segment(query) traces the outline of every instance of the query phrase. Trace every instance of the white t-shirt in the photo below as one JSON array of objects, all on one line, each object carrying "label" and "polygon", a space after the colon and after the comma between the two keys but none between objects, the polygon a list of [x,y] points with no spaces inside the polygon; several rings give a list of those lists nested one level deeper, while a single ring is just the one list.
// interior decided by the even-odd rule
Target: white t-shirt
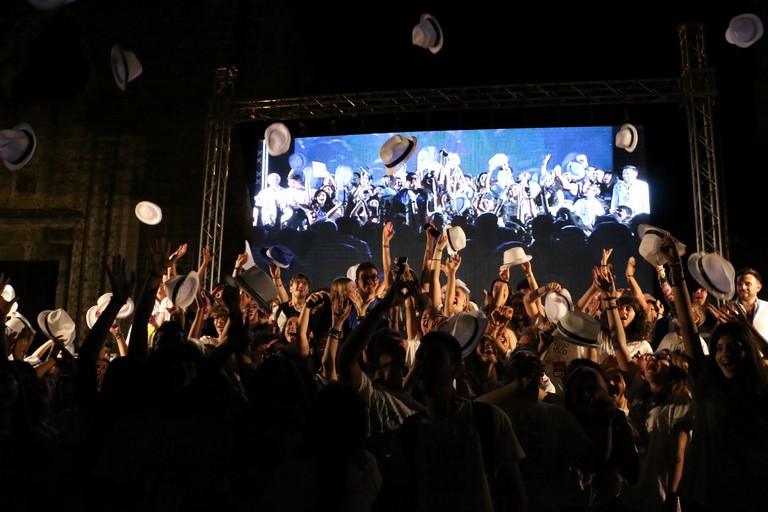
[{"label": "white t-shirt", "polygon": [[[657,347],[657,350],[666,349],[671,352],[678,351],[684,353],[684,346],[682,338],[675,332],[671,332],[664,336]],[[709,355],[708,345],[704,339],[700,336],[699,336],[704,354]]]}]

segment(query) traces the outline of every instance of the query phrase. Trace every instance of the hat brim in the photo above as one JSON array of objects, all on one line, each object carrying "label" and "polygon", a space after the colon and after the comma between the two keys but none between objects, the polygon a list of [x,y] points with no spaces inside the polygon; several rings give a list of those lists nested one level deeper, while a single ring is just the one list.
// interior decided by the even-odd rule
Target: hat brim
[{"label": "hat brim", "polygon": [[143,223],[149,225],[156,225],[160,223],[163,217],[162,210],[157,204],[149,201],[140,201],[135,208],[135,216]]},{"label": "hat brim", "polygon": [[437,44],[432,47],[427,48],[432,54],[436,54],[442,49],[444,41],[444,35],[441,26],[436,18],[430,14],[426,13],[421,15],[420,21],[427,21],[431,23],[435,28],[437,36]]},{"label": "hat brim", "polygon": [[118,87],[125,92],[128,79],[128,65],[120,45],[114,44],[111,50],[111,67],[114,79]]},{"label": "hat brim", "polygon": [[507,268],[523,264],[532,260],[532,255],[526,255],[522,258],[521,258],[514,260],[510,262],[506,262],[501,265],[501,268]]},{"label": "hat brim", "polygon": [[631,134],[631,139],[630,144],[625,146],[617,144],[617,147],[621,148],[630,153],[634,152],[637,146],[638,142],[638,133],[636,128],[633,124],[626,123],[621,126],[619,132],[623,132],[624,130],[628,130]]},{"label": "hat brim", "polygon": [[13,127],[14,130],[23,131],[29,139],[29,143],[23,154],[14,162],[3,161],[5,166],[9,171],[17,171],[27,165],[34,155],[37,147],[37,139],[34,131],[28,123],[21,123]]}]

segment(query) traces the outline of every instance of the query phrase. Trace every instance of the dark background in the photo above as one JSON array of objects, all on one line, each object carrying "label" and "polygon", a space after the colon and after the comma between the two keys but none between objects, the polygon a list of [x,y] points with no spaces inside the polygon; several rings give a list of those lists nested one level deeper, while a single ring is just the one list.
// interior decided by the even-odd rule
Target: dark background
[{"label": "dark background", "polygon": [[[704,27],[704,67],[713,74],[712,125],[727,251],[735,267],[754,266],[766,275],[761,249],[767,245],[763,226],[764,152],[768,135],[768,37],[745,49],[727,43],[723,35],[732,16],[750,11],[768,20],[768,7],[759,1],[610,3],[606,4],[497,3],[486,0],[455,4],[419,1],[403,4],[340,2],[307,3],[266,0],[153,1],[147,0],[78,0],[53,12],[37,12],[24,0],[8,0],[0,13],[0,119],[4,128],[26,119],[34,124],[41,146],[28,168],[0,182],[0,213],[7,229],[19,226],[11,236],[4,232],[0,261],[19,261],[16,246],[38,231],[25,225],[29,209],[62,208],[75,221],[98,222],[83,204],[118,205],[105,238],[75,230],[73,243],[72,264],[61,265],[56,302],[46,308],[64,307],[80,318],[106,285],[94,244],[121,248],[140,271],[145,262],[141,248],[148,237],[161,234],[176,243],[190,242],[189,268],[196,268],[205,157],[207,115],[212,105],[216,69],[226,65],[238,69],[233,93],[238,101],[313,97],[321,95],[530,84],[540,84],[544,92],[554,84],[679,78],[682,73],[679,28],[682,23]],[[693,251],[695,247],[690,137],[684,104],[603,105],[597,100],[583,106],[556,105],[455,112],[408,113],[285,122],[296,135],[324,135],[336,132],[374,131],[403,132],[434,129],[545,126],[619,125],[627,121],[646,128],[641,144],[648,157],[647,169],[640,169],[652,186],[653,224],[670,230]],[[234,130],[227,195],[221,273],[226,274],[252,232],[249,178],[242,156],[245,130]],[[109,66],[109,50],[115,42],[137,53],[144,72],[122,92],[116,87]],[[445,43],[438,55],[411,45],[411,31],[423,12],[434,14],[444,29]],[[163,206],[164,220],[158,227],[137,226],[131,208],[139,200],[152,200]],[[119,178],[129,171],[128,184],[119,183],[110,191],[90,189],[82,176]],[[51,250],[35,248],[32,259],[52,261]],[[268,120],[254,119],[254,131],[262,134]],[[77,270],[81,255],[90,273]]]}]

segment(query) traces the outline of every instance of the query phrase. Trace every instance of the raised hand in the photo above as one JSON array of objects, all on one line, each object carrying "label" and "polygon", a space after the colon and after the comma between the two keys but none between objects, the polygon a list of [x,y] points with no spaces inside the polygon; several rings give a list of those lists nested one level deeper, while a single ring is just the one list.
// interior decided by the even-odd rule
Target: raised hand
[{"label": "raised hand", "polygon": [[202,251],[202,263],[206,265],[209,265],[212,261],[213,260],[213,256],[208,246],[205,246]]},{"label": "raised hand", "polygon": [[184,243],[180,245],[176,251],[170,255],[169,259],[176,261],[182,257],[186,254],[188,249],[188,243]]},{"label": "raised hand", "polygon": [[108,257],[105,257],[104,264],[105,270],[110,281],[112,292],[112,297],[116,300],[125,303],[128,299],[133,297],[136,286],[136,275],[135,271],[131,271],[129,276],[126,269],[126,260],[123,256],[116,254],[111,257],[111,262]]},{"label": "raised hand", "polygon": [[605,249],[606,248],[602,249],[602,254],[600,264],[602,266],[606,266],[608,265],[608,261],[613,250],[613,248],[609,248]]},{"label": "raised hand", "polygon": [[170,242],[164,238],[160,238],[158,239],[151,239],[149,242],[148,251],[152,268],[151,272],[154,277],[162,278],[170,265],[176,261],[170,255]]},{"label": "raised hand", "polygon": [[395,233],[394,226],[392,222],[386,222],[382,230],[382,241],[383,245],[388,245]]},{"label": "raised hand", "polygon": [[352,301],[345,297],[338,297],[333,300],[332,307],[332,320],[333,324],[342,323],[347,319],[351,312],[353,306]]}]

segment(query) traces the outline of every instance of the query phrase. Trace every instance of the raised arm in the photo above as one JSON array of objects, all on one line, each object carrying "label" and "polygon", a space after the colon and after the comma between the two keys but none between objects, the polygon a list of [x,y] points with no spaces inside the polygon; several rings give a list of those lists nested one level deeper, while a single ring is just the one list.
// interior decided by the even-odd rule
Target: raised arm
[{"label": "raised arm", "polygon": [[324,376],[329,381],[339,379],[336,363],[339,344],[343,335],[343,326],[351,312],[353,306],[350,300],[344,297],[336,297],[331,304],[332,316],[332,326],[325,335],[327,339],[321,360]]},{"label": "raised arm", "polygon": [[441,273],[442,257],[449,238],[444,234],[440,234],[437,239],[433,254],[430,260],[431,265],[430,288],[429,292],[432,305],[439,308],[442,304],[440,277]]},{"label": "raised arm", "polygon": [[278,297],[281,303],[283,302],[287,302],[290,300],[290,296],[286,290],[281,277],[281,269],[278,265],[270,264],[269,269],[270,274],[273,281],[278,290]]},{"label": "raised arm", "polygon": [[[12,308],[13,304],[17,301],[17,296],[8,301],[0,294],[0,314],[4,320],[7,318]],[[6,329],[2,328],[0,334],[0,347],[2,350],[0,357],[8,358],[10,354],[10,348],[8,340],[6,336]],[[4,290],[6,286],[10,283],[10,278],[3,273],[0,273],[0,292]]]},{"label": "raised arm", "polygon": [[201,258],[200,264],[198,268],[197,272],[199,276],[204,276],[206,271],[208,267],[212,261],[213,257],[209,247],[207,246],[203,248]]},{"label": "raised arm", "polygon": [[615,279],[611,271],[610,267],[593,268],[593,278],[594,286],[600,290],[600,299],[604,306],[604,310],[607,317],[610,330],[611,341],[617,361],[619,369],[634,376],[639,369],[633,361],[627,345],[625,331],[619,314],[616,294]]},{"label": "raised arm", "polygon": [[[531,320],[535,320],[541,316],[545,316],[544,308],[539,296],[537,296],[535,301],[531,302],[524,301],[526,312]],[[539,287],[533,271],[531,262],[529,261],[523,263],[520,265],[528,282],[529,288],[532,291],[538,289]]]},{"label": "raised arm", "polygon": [[170,243],[164,238],[150,239],[147,250],[150,262],[150,272],[136,302],[136,308],[132,322],[128,350],[128,355],[142,360],[146,359],[148,350],[148,339],[147,322],[152,314],[158,289],[163,283],[163,276],[173,262],[170,258]]},{"label": "raised arm", "polygon": [[446,261],[446,270],[447,280],[445,293],[445,297],[443,305],[443,312],[446,316],[450,317],[459,312],[455,310],[454,299],[456,291],[456,275],[461,263],[461,256],[457,253],[448,257]]},{"label": "raised arm", "polygon": [[432,268],[431,261],[436,244],[437,238],[440,233],[433,224],[429,223],[424,226],[424,231],[426,236],[425,249],[423,258],[422,270],[419,283],[422,287],[426,284],[431,282],[431,276]]},{"label": "raised arm", "polygon": [[669,268],[669,282],[673,293],[679,331],[683,341],[685,354],[690,358],[692,364],[700,365],[705,363],[706,356],[703,350],[691,306],[691,299],[686,285],[682,262],[673,239],[667,233],[663,238],[659,250],[667,261]]},{"label": "raised arm", "polygon": [[[96,362],[106,340],[107,334],[121,308],[125,305],[126,301],[132,296],[136,286],[136,277],[135,272],[127,273],[125,258],[119,255],[115,255],[109,260],[105,260],[104,267],[107,273],[111,284],[112,294],[108,304],[99,316],[83,342],[78,353],[76,378],[79,392],[78,399],[81,405],[87,405],[95,399],[98,389],[96,366]],[[146,319],[143,331],[146,333]]]},{"label": "raised arm", "polygon": [[628,258],[625,274],[628,285],[634,297],[647,309],[649,307],[646,302],[644,293],[635,276],[636,270],[636,261],[633,255]]},{"label": "raised arm", "polygon": [[393,222],[386,222],[383,227],[382,232],[382,272],[384,276],[383,285],[388,289],[393,282],[391,270],[391,259],[390,244],[395,232]]},{"label": "raised arm", "polygon": [[385,295],[350,333],[340,349],[338,355],[337,367],[340,380],[347,381],[354,387],[358,389],[362,383],[363,370],[359,362],[367,345],[378,326],[379,318],[388,312],[390,308],[401,304],[405,298],[398,280],[387,291]]}]

